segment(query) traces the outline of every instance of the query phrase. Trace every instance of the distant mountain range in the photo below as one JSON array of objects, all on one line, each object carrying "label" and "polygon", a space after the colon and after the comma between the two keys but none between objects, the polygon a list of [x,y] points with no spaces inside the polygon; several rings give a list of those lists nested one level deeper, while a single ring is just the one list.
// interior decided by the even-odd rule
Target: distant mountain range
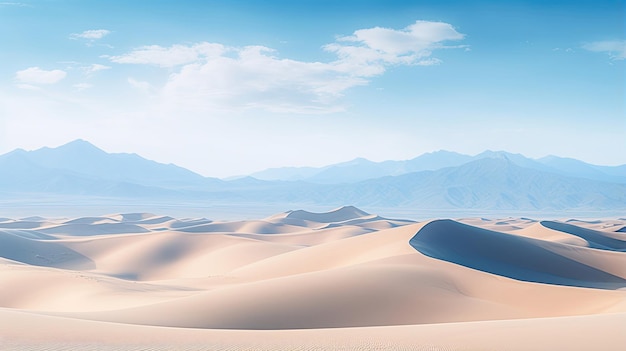
[{"label": "distant mountain range", "polygon": [[493,158],[504,158],[521,167],[568,176],[611,182],[626,183],[626,165],[616,166],[601,166],[589,164],[575,159],[552,156],[536,159],[527,158],[520,154],[514,154],[502,151],[486,151],[475,156],[471,156],[448,151],[439,151],[423,154],[410,160],[374,162],[362,158],[318,168],[306,167],[295,167],[273,168],[251,174],[250,176],[262,180],[279,180],[292,181],[299,180],[316,183],[326,184],[349,183],[388,176],[397,176],[410,173],[425,171],[432,171],[450,167],[456,167],[477,160]]},{"label": "distant mountain range", "polygon": [[0,156],[0,191],[10,194],[38,193],[97,196],[144,197],[174,196],[187,189],[194,191],[201,188],[206,188],[223,182],[218,179],[207,178],[183,168],[171,164],[167,165],[145,159],[135,154],[110,154],[83,140],[77,140],[56,148],[43,148],[33,151],[18,149]]},{"label": "distant mountain range", "polygon": [[163,164],[145,159],[135,154],[109,154],[86,141],[77,140],[57,148],[44,148],[33,151],[16,150],[0,156],[0,195],[4,198],[31,198],[39,196],[78,196],[88,198],[150,199],[161,201],[197,201],[215,203],[277,204],[306,203],[329,206],[350,205],[428,209],[541,210],[583,210],[626,209],[626,165],[612,167],[592,165],[578,160],[551,156],[533,160],[518,154],[488,151],[472,156],[446,151],[427,153],[410,160],[376,162],[360,159],[319,168],[284,168],[270,169],[241,178],[227,181],[203,176],[172,164]]}]

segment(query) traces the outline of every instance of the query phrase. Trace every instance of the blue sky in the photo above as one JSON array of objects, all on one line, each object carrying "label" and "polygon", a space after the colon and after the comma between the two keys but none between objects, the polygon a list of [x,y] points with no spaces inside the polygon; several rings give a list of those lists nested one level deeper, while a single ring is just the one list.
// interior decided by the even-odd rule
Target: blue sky
[{"label": "blue sky", "polygon": [[553,154],[606,165],[626,163],[626,74],[625,1],[202,1],[20,1],[0,1],[0,154],[16,148],[34,149],[44,146],[57,146],[81,137],[110,152],[134,152],[161,162],[172,162],[209,176],[229,176],[277,166],[317,166],[363,157],[374,160],[408,159],[425,152],[443,149],[472,154],[488,149],[514,151],[533,158]]}]

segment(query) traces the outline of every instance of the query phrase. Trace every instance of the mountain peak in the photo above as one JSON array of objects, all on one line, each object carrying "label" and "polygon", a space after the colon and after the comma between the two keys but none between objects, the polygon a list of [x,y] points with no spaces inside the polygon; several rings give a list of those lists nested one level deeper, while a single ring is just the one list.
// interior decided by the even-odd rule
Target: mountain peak
[{"label": "mountain peak", "polygon": [[42,160],[40,161],[51,166],[52,163],[59,162],[64,163],[65,160],[76,164],[85,162],[89,159],[91,163],[97,158],[105,157],[108,155],[105,151],[82,139],[78,139],[54,148],[44,147],[40,149],[30,152],[32,158],[37,158]]},{"label": "mountain peak", "polygon": [[79,144],[88,145],[92,145],[91,143],[81,138],[78,138],[66,144],[66,145],[71,144]]},{"label": "mountain peak", "polygon": [[105,152],[91,143],[83,139],[77,139],[62,145],[54,149],[64,149],[85,150],[97,150],[103,152]]},{"label": "mountain peak", "polygon": [[15,151],[4,158],[4,162],[21,162],[16,164],[23,168],[25,163],[30,167],[39,167],[41,172],[50,172],[65,177],[74,177],[78,176],[93,181],[102,181],[106,183],[103,187],[110,189],[120,186],[124,187],[134,183],[143,186],[161,187],[165,189],[187,189],[204,186],[207,179],[186,169],[173,165],[167,165],[146,159],[136,154],[120,153],[108,153],[83,139],[77,139],[70,142],[54,148],[44,147],[37,150],[25,152]]}]

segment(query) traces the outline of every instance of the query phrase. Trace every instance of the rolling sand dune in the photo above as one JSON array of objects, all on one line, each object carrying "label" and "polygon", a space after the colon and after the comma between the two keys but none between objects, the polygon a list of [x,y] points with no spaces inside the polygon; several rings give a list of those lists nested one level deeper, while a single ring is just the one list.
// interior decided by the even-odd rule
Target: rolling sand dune
[{"label": "rolling sand dune", "polygon": [[290,211],[255,221],[216,222],[204,218],[186,219],[139,213],[57,220],[38,218],[0,220],[0,350],[63,350],[67,349],[132,350],[280,349],[307,350],[341,349],[490,350],[592,349],[619,350],[626,340],[622,327],[626,322],[626,238],[619,230],[626,225],[626,219],[590,221],[536,221],[529,218],[437,220],[421,222],[388,219],[348,206],[325,213]]},{"label": "rolling sand dune", "polygon": [[262,331],[218,330],[175,328],[161,328],[89,321],[47,316],[0,308],[0,330],[4,330],[3,350],[59,351],[64,350],[126,350],[130,351],[149,350],[306,350],[416,350],[420,351],[481,350],[609,350],[620,350],[626,341],[622,327],[626,321],[626,314],[609,314],[572,317],[457,323],[364,328],[350,328]]},{"label": "rolling sand dune", "polygon": [[291,219],[295,219],[307,222],[329,223],[340,222],[371,216],[371,215],[353,206],[346,206],[324,213],[317,213],[301,210],[289,211],[270,218]]},{"label": "rolling sand dune", "polygon": [[0,232],[0,256],[4,258],[31,265],[74,269],[78,270],[95,268],[95,263],[87,257],[69,248],[61,243],[49,239],[51,238],[36,232],[30,233],[23,231],[14,231],[4,230]]},{"label": "rolling sand dune", "polygon": [[570,224],[551,221],[542,221],[541,225],[550,229],[566,233],[577,236],[587,241],[590,245],[590,247],[615,251],[626,251],[626,237],[620,238],[615,238],[601,232],[594,230],[579,227]]},{"label": "rolling sand dune", "polygon": [[39,231],[46,234],[58,234],[74,236],[90,236],[97,235],[118,234],[141,233],[146,233],[150,231],[136,224],[116,223],[99,223],[93,224],[74,223],[70,224],[66,224],[44,228],[40,228]]},{"label": "rolling sand dune", "polygon": [[0,224],[0,228],[5,229],[33,229],[41,227],[43,223],[35,221],[29,221],[9,220],[1,223]]},{"label": "rolling sand dune", "polygon": [[[428,223],[410,240],[410,244],[425,255],[459,264],[471,268],[524,281],[584,287],[615,289],[626,287],[626,279],[580,262],[577,256],[584,256],[583,248],[571,255],[563,255],[564,244],[517,236],[470,226],[450,220],[439,220]],[[611,258],[616,269],[626,269],[626,260],[621,255]],[[589,238],[588,230],[580,228],[580,231],[572,230],[569,225],[564,225],[572,235],[583,233]],[[541,222],[545,227],[546,223],[553,228],[562,228],[557,222]],[[600,238],[604,238],[611,243],[618,240],[603,237],[598,233],[593,233]]]}]

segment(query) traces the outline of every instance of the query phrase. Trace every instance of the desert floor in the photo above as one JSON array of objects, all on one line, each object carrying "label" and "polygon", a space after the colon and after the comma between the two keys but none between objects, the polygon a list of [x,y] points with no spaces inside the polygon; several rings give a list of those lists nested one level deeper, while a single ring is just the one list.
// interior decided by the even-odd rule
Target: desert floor
[{"label": "desert floor", "polygon": [[259,220],[217,222],[202,218],[176,218],[139,213],[77,218],[0,218],[0,350],[436,350],[622,350],[626,342],[626,218],[593,220],[562,219],[538,221],[527,218],[479,218],[441,219],[419,222],[389,219],[366,213],[354,207],[344,207],[325,213],[290,211]]}]

